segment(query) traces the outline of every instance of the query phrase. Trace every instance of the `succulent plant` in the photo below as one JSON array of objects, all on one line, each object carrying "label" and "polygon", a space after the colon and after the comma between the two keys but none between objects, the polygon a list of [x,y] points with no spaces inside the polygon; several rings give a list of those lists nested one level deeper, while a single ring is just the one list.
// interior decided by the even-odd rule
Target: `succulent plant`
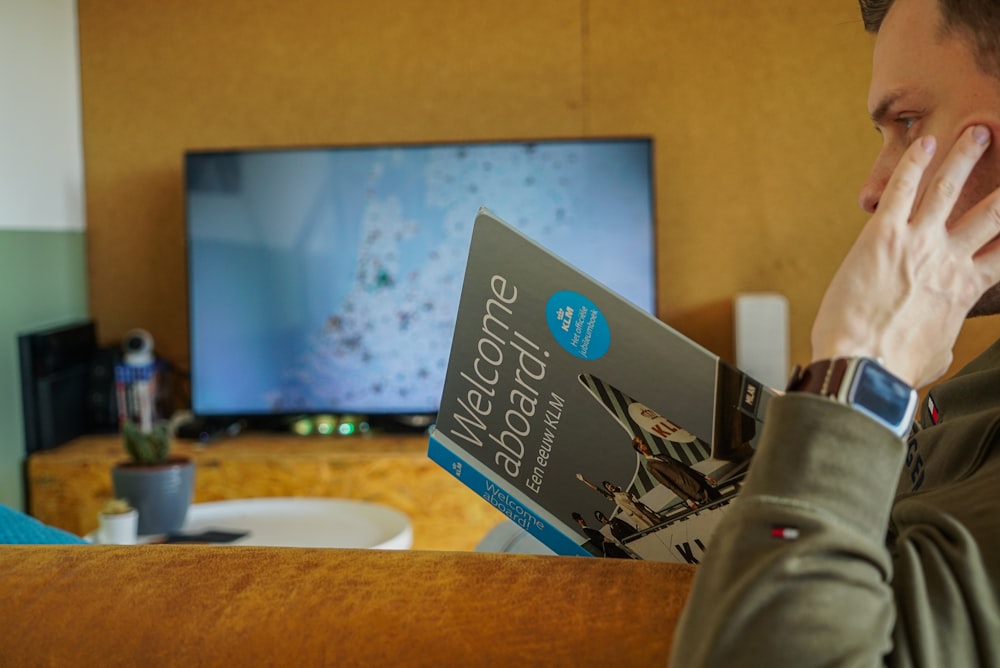
[{"label": "succulent plant", "polygon": [[107,500],[101,509],[101,513],[105,515],[113,515],[124,514],[129,512],[133,509],[128,500],[120,498],[116,498]]},{"label": "succulent plant", "polygon": [[155,427],[150,431],[144,431],[138,426],[130,422],[125,422],[122,427],[124,446],[127,452],[134,462],[143,465],[156,465],[167,461],[170,455],[171,441],[168,427],[164,425]]}]

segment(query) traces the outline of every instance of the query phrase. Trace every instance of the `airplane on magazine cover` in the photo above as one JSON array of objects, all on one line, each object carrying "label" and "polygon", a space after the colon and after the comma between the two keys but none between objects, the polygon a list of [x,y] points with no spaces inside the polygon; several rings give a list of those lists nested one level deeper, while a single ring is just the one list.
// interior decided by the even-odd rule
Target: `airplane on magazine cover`
[{"label": "airplane on magazine cover", "polygon": [[[687,503],[688,507],[692,509],[736,492],[736,483],[745,475],[752,448],[748,446],[743,456],[720,459],[717,455],[721,449],[712,446],[650,407],[634,399],[616,387],[592,374],[580,374],[578,378],[594,399],[609,413],[628,435],[622,447],[633,447],[636,451],[636,471],[627,488],[651,507],[660,510],[692,496],[701,498],[698,504]],[[670,499],[670,489],[678,490],[676,485],[665,485],[663,479],[665,466],[647,466],[642,461],[651,455],[655,459],[669,462],[671,468],[681,474],[689,470],[693,476],[706,478],[713,491],[703,494],[676,492],[677,499]],[[733,449],[726,447],[727,453]]]},{"label": "airplane on magazine cover", "polygon": [[623,447],[633,447],[636,452],[636,470],[626,489],[645,505],[656,510],[664,521],[650,527],[638,527],[634,534],[621,542],[631,551],[642,558],[663,558],[668,551],[674,559],[695,563],[711,528],[718,519],[705,511],[723,510],[738,492],[740,483],[746,473],[753,450],[750,440],[754,435],[753,421],[741,421],[750,425],[751,429],[724,431],[721,437],[740,440],[738,444],[729,443],[713,446],[646,405],[637,401],[616,387],[592,374],[580,374],[578,379],[591,395],[624,430]]}]

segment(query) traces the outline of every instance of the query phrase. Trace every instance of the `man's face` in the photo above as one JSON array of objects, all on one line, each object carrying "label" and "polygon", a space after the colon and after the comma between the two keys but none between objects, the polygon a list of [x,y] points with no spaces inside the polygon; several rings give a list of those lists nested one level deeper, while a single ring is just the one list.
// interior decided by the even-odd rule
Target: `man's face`
[{"label": "man's face", "polygon": [[[873,58],[873,69],[867,107],[882,138],[883,146],[861,191],[859,202],[868,213],[874,212],[887,182],[907,146],[920,136],[934,135],[938,142],[938,149],[921,185],[918,200],[938,166],[961,133],[972,124],[983,124],[991,129],[994,144],[980,161],[967,182],[949,220],[950,225],[978,201],[1000,186],[1000,102],[1000,81],[981,70],[963,32],[939,33],[941,18],[937,0],[896,0],[885,19],[876,39]],[[1000,286],[994,286],[973,309],[973,315],[1000,312]]]}]

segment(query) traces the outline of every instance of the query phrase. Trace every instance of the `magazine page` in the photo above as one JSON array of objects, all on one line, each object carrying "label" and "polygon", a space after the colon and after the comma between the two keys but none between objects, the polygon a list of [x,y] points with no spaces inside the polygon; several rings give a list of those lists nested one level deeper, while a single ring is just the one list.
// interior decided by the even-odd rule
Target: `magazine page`
[{"label": "magazine page", "polygon": [[697,563],[719,518],[734,500],[751,460],[771,392],[700,346],[571,267],[483,209],[476,219],[440,411],[428,446],[431,458],[557,553]]}]

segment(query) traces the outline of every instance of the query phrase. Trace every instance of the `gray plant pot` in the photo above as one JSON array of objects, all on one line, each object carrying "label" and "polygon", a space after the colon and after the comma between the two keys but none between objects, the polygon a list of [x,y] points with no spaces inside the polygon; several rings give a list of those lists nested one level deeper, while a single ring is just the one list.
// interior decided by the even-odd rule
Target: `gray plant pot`
[{"label": "gray plant pot", "polygon": [[139,513],[138,534],[143,535],[168,533],[179,530],[184,524],[193,496],[195,466],[192,460],[176,458],[159,465],[143,465],[132,462],[118,464],[111,469],[112,484],[116,498],[125,498]]}]

